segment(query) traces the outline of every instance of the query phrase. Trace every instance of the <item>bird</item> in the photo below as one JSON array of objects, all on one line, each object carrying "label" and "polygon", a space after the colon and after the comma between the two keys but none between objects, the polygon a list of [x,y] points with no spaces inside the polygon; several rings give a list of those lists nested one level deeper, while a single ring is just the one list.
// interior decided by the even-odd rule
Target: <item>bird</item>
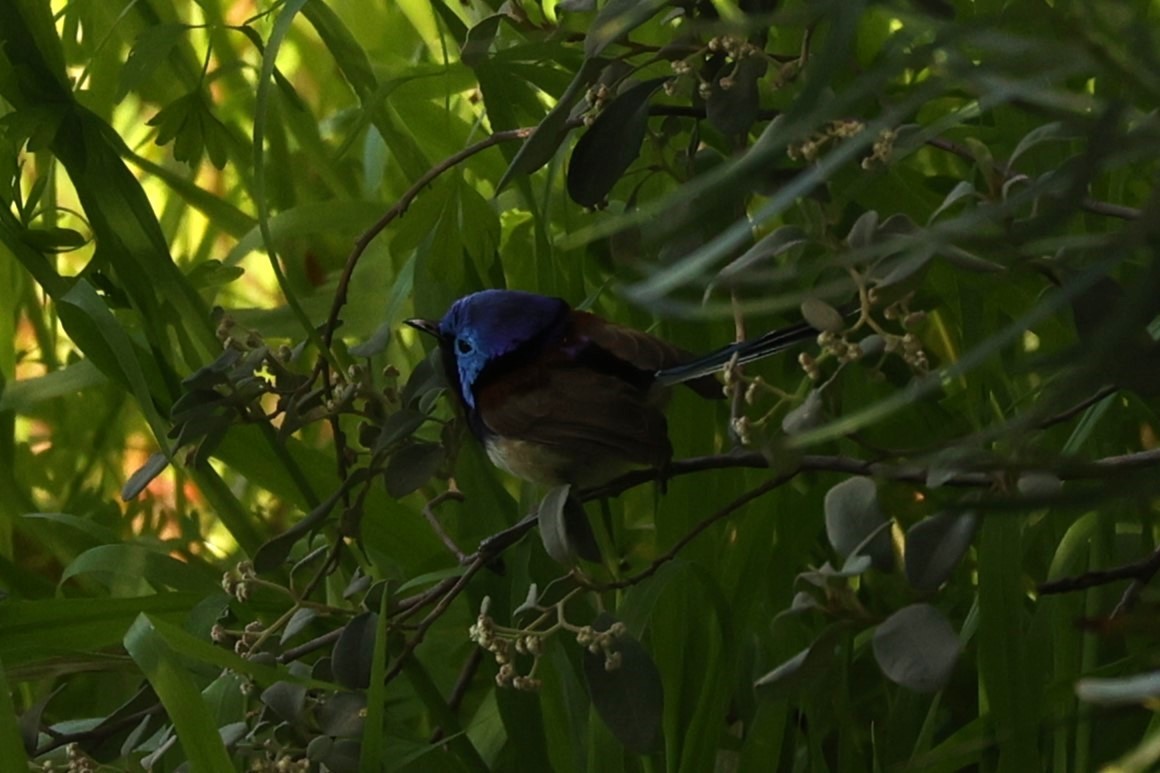
[{"label": "bird", "polygon": [[448,384],[473,435],[480,441],[493,464],[518,478],[545,486],[571,485],[575,488],[597,486],[637,467],[665,468],[673,456],[664,409],[671,388],[681,383],[708,400],[724,397],[723,385],[713,376],[733,363],[743,364],[781,352],[818,334],[805,322],[724,347],[699,357],[657,337],[577,309],[561,298],[517,290],[487,289],[457,299],[440,320],[405,319],[407,325],[436,338]]}]

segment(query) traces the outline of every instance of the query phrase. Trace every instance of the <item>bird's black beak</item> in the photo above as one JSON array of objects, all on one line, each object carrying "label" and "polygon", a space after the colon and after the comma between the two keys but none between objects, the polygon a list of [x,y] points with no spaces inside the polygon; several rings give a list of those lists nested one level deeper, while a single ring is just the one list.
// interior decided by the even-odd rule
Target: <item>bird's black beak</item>
[{"label": "bird's black beak", "polygon": [[404,320],[405,324],[415,329],[433,336],[438,339],[441,338],[438,323],[434,321],[416,318]]}]

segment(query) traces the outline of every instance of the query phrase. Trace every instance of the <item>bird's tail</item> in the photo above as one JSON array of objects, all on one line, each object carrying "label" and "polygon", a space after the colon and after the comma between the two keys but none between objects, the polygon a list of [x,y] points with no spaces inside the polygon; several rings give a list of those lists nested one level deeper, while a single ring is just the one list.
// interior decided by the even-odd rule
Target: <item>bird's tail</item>
[{"label": "bird's tail", "polygon": [[677,366],[663,369],[656,373],[655,383],[661,386],[670,386],[687,382],[722,371],[736,356],[736,363],[742,365],[792,348],[803,341],[817,338],[818,331],[804,321],[792,326],[769,332],[757,338],[736,343]]}]

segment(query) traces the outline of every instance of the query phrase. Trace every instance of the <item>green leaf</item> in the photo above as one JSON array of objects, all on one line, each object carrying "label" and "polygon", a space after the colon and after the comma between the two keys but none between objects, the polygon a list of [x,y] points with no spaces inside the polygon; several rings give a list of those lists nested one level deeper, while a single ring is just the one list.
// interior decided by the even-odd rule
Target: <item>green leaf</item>
[{"label": "green leaf", "polygon": [[369,685],[374,666],[379,616],[377,612],[372,611],[363,613],[350,620],[342,630],[340,637],[336,640],[331,653],[331,668],[337,682],[348,689],[366,689]]},{"label": "green leaf", "polygon": [[69,395],[106,383],[107,379],[92,361],[86,359],[74,362],[61,369],[50,372],[42,376],[7,382],[0,394],[0,412],[12,411],[18,414],[28,414],[37,406],[46,401]]},{"label": "green leaf", "polygon": [[668,4],[668,0],[609,0],[599,12],[592,22],[585,40],[585,55],[590,58],[598,56],[607,46],[642,24]]},{"label": "green leaf", "polygon": [[54,227],[50,228],[30,228],[25,231],[25,242],[41,252],[62,253],[78,249],[88,243],[88,238],[73,229],[61,227]]},{"label": "green leaf", "polygon": [[138,89],[160,69],[190,27],[179,23],[162,23],[148,27],[139,34],[122,69],[114,99],[119,103],[130,92]]},{"label": "green leaf", "polygon": [[159,550],[127,543],[95,546],[77,556],[64,570],[59,581],[61,585],[71,578],[85,574],[96,574],[143,578],[158,590],[167,587],[180,591],[205,591],[216,587],[220,584],[217,575],[208,569],[182,562]]},{"label": "green leaf", "polygon": [[604,109],[577,143],[568,164],[567,177],[567,190],[572,200],[583,206],[593,207],[602,204],[615,184],[638,156],[647,128],[649,98],[668,79],[657,78],[634,85],[615,97]]},{"label": "green leaf", "polygon": [[79,517],[71,514],[61,513],[29,513],[21,516],[26,519],[48,521],[65,525],[85,534],[95,542],[105,544],[117,542],[119,538],[118,531],[102,525],[92,518]]},{"label": "green leaf", "polygon": [[497,185],[497,193],[503,190],[513,178],[531,174],[550,161],[568,133],[571,111],[590,85],[595,82],[607,63],[603,59],[587,58],[555,105],[524,142],[514,156]]},{"label": "green leaf", "polygon": [[217,725],[212,717],[192,676],[158,633],[147,615],[142,612],[125,636],[124,643],[126,649],[145,675],[164,706],[175,727],[179,741],[193,769],[210,773],[229,773],[235,769],[217,731]]},{"label": "green leaf", "polygon": [[2,662],[0,662],[0,759],[5,760],[7,765],[19,770],[29,770],[29,762],[26,751],[12,698],[12,691]]},{"label": "green leaf", "polygon": [[32,601],[7,601],[0,605],[0,627],[5,633],[0,639],[0,657],[9,667],[71,653],[90,653],[119,643],[127,630],[139,613],[145,612],[182,619],[205,594],[161,593],[153,595],[130,598],[51,599]]},{"label": "green leaf", "polygon": [[[173,654],[189,661],[231,670],[250,677],[260,686],[269,686],[285,680],[318,690],[334,690],[338,686],[331,682],[297,675],[293,670],[266,665],[254,659],[242,658],[231,650],[218,646],[191,634],[183,628],[149,614],[148,621],[153,632]],[[224,596],[218,595],[223,609],[227,603]]]},{"label": "green leaf", "polygon": [[[161,417],[154,406],[151,385],[158,377],[151,367],[150,376],[146,374],[146,360],[139,356],[137,347],[90,284],[84,280],[79,280],[59,299],[57,308],[64,326],[69,335],[102,372],[112,380],[128,387],[136,398],[139,408],[147,418],[157,440],[163,444],[168,425]],[[157,389],[160,394],[165,389],[158,384]]]},{"label": "green leaf", "polygon": [[873,637],[873,649],[875,657],[884,674],[895,683],[918,692],[933,692],[943,687],[950,678],[961,651],[959,639],[944,615],[929,604],[914,604],[899,610],[878,626]]},{"label": "green leaf", "polygon": [[484,18],[468,30],[467,35],[460,52],[460,59],[467,66],[474,68],[487,61],[491,45],[498,31],[499,23],[507,18],[505,14],[494,14]]},{"label": "green leaf", "polygon": [[831,670],[836,659],[835,649],[840,637],[849,627],[849,623],[836,623],[826,628],[810,645],[753,682],[760,694],[779,699],[799,695],[811,688]]}]

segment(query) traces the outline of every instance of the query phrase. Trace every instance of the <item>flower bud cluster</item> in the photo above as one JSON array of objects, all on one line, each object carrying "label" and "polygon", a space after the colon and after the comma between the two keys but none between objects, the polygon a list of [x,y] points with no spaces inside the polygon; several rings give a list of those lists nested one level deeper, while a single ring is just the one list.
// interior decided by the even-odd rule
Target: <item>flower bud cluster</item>
[{"label": "flower bud cluster", "polygon": [[242,351],[248,351],[264,346],[264,339],[260,333],[242,328],[230,315],[223,315],[215,331],[215,335],[224,348]]},{"label": "flower bud cluster", "polygon": [[787,155],[792,160],[799,160],[812,161],[816,160],[825,146],[832,140],[838,140],[847,139],[860,133],[865,127],[862,122],[850,119],[842,119],[833,121],[825,127],[823,131],[799,143],[787,146]]},{"label": "flower bud cluster", "polygon": [[311,762],[305,757],[296,759],[286,754],[279,754],[276,759],[258,758],[251,761],[249,769],[250,773],[307,773],[311,768]]},{"label": "flower bud cluster", "polygon": [[[538,690],[542,685],[542,681],[533,675],[542,652],[543,644],[543,637],[534,633],[519,634],[512,638],[498,632],[494,621],[487,613],[486,604],[478,616],[476,623],[469,628],[469,638],[483,648],[492,653],[499,668],[495,678],[496,684],[501,687],[510,686],[518,690],[531,691]],[[534,660],[531,672],[526,675],[520,674],[513,660],[513,653],[533,656]]]},{"label": "flower bud cluster", "polygon": [[731,429],[741,445],[751,445],[752,441],[752,424],[747,416],[741,415],[732,419],[731,424]]},{"label": "flower bud cluster", "polygon": [[622,653],[615,648],[617,640],[626,634],[626,627],[622,622],[616,621],[605,631],[597,631],[590,626],[583,626],[576,633],[577,643],[584,647],[593,655],[604,654],[604,669],[610,672],[618,669],[622,664]]},{"label": "flower bud cluster", "polygon": [[708,50],[713,53],[724,53],[732,59],[737,60],[762,54],[761,48],[744,38],[726,35],[711,38],[707,44]]},{"label": "flower bud cluster", "polygon": [[861,346],[857,343],[851,343],[845,336],[826,331],[819,334],[817,341],[823,351],[834,355],[841,364],[858,361],[864,355]]},{"label": "flower bud cluster", "polygon": [[586,95],[586,100],[589,106],[583,118],[584,126],[591,126],[605,105],[613,95],[612,91],[604,84],[596,84],[587,90]]},{"label": "flower bud cluster", "polygon": [[807,352],[801,352],[798,357],[798,362],[801,367],[809,379],[813,381],[818,381],[822,375],[816,359],[812,355]]},{"label": "flower bud cluster", "polygon": [[885,319],[898,321],[906,332],[903,336],[887,336],[885,342],[885,352],[899,354],[907,365],[920,372],[927,372],[930,367],[929,359],[920,338],[912,331],[926,321],[926,311],[911,311],[908,304],[911,299],[909,295],[884,309],[883,314]]},{"label": "flower bud cluster", "polygon": [[265,629],[263,625],[260,621],[255,620],[247,623],[243,630],[241,637],[236,640],[234,646],[235,653],[241,656],[246,656],[259,641],[265,633]]},{"label": "flower bud cluster", "polygon": [[873,144],[871,154],[861,161],[861,166],[865,171],[877,165],[886,165],[892,156],[894,144],[897,137],[897,131],[890,129],[883,129]]},{"label": "flower bud cluster", "polygon": [[[66,748],[67,765],[64,770],[68,773],[95,773],[97,766],[96,762],[86,754],[79,744],[75,743],[69,743]],[[50,763],[46,763],[45,770],[53,770],[53,767],[46,767]]]},{"label": "flower bud cluster", "polygon": [[249,599],[250,588],[252,581],[258,577],[251,561],[243,561],[238,563],[234,571],[224,573],[221,584],[224,591],[242,603]]}]

